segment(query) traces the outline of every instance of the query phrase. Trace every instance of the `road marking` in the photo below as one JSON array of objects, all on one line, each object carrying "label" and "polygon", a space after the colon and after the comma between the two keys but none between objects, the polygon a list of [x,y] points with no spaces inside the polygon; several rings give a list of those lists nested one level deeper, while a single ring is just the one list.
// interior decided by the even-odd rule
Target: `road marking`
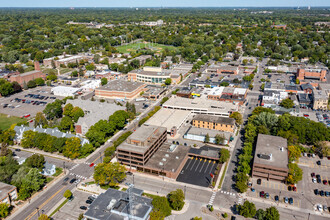
[{"label": "road marking", "polygon": [[195,159],[194,162],[191,168],[189,169],[192,170],[192,168],[193,168],[196,161]]},{"label": "road marking", "polygon": [[192,160],[190,159],[187,165],[186,170],[187,170]]},{"label": "road marking", "polygon": [[199,174],[202,170],[205,164],[205,162],[203,162],[202,166],[199,172]]},{"label": "road marking", "polygon": [[204,174],[206,172],[210,164],[211,163],[207,163],[206,170],[205,168]]},{"label": "road marking", "polygon": [[42,204],[38,207],[40,209],[36,210],[30,214],[27,218],[24,219],[27,220],[28,220],[32,218],[38,211],[39,210],[41,210],[42,207],[44,206],[53,198],[60,192],[63,191],[61,190],[67,186],[64,186],[49,198]]},{"label": "road marking", "polygon": [[105,154],[103,153],[105,152],[101,153],[101,155],[99,156],[93,161],[90,163],[94,163]]},{"label": "road marking", "polygon": [[197,171],[197,169],[200,163],[198,161],[198,163],[196,167],[195,171]]}]

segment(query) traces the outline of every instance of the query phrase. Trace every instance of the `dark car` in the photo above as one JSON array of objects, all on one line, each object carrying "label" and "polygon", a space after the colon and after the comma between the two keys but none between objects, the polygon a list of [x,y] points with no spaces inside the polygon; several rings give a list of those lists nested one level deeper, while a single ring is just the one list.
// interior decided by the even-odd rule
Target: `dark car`
[{"label": "dark car", "polygon": [[311,177],[315,177],[315,173],[311,173]]},{"label": "dark car", "polygon": [[67,182],[69,179],[69,177],[68,177],[63,180],[65,182]]},{"label": "dark car", "polygon": [[317,178],[317,183],[321,183],[321,181],[322,183],[321,178]]},{"label": "dark car", "polygon": [[258,185],[261,185],[262,180],[260,179],[258,179],[257,182]]},{"label": "dark car", "polygon": [[290,186],[288,186],[288,191],[291,191],[292,189],[292,187]]},{"label": "dark car", "polygon": [[70,182],[71,184],[75,182],[77,180],[74,178],[70,180]]},{"label": "dark car", "polygon": [[279,201],[279,196],[276,195],[274,198],[275,198],[275,201]]},{"label": "dark car", "polygon": [[317,163],[316,161],[317,165],[321,165],[321,161],[317,161]]},{"label": "dark car", "polygon": [[22,150],[18,149],[15,149],[15,151],[20,152]]},{"label": "dark car", "polygon": [[315,195],[318,195],[319,194],[319,190],[317,189],[315,189],[314,192]]},{"label": "dark car", "polygon": [[80,206],[80,209],[85,210],[87,210],[87,207],[85,206]]},{"label": "dark car", "polygon": [[325,196],[328,197],[330,196],[330,193],[327,191],[325,191]]},{"label": "dark car", "polygon": [[233,216],[232,215],[231,220],[236,220],[236,218],[237,217]]},{"label": "dark car", "polygon": [[326,185],[328,184],[328,181],[327,180],[323,180],[323,184]]},{"label": "dark car", "polygon": [[325,194],[323,190],[322,190],[319,192],[320,196],[324,196]]},{"label": "dark car", "polygon": [[92,204],[93,201],[89,199],[87,200],[86,201],[87,204]]},{"label": "dark car", "polygon": [[293,198],[289,198],[289,204],[293,204]]},{"label": "dark car", "polygon": [[317,174],[316,177],[317,179],[321,178],[319,174]]},{"label": "dark car", "polygon": [[263,191],[260,192],[260,197],[265,197],[265,192]]}]

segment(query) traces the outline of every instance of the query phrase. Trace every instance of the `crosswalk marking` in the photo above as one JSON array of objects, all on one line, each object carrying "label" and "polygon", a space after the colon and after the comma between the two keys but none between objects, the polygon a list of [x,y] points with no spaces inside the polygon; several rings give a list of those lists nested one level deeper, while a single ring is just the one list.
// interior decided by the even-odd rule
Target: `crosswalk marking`
[{"label": "crosswalk marking", "polygon": [[213,205],[214,200],[216,195],[216,192],[213,192],[211,197],[209,201],[209,205]]},{"label": "crosswalk marking", "polygon": [[236,196],[236,194],[234,193],[229,192],[225,191],[222,191],[221,189],[220,193],[225,194],[232,196]]}]

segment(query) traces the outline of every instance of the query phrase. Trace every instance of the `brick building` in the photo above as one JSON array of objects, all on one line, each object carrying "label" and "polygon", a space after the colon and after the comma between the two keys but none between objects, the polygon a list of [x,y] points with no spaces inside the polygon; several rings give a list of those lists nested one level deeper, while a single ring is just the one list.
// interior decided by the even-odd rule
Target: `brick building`
[{"label": "brick building", "polygon": [[124,99],[132,99],[138,96],[141,92],[146,90],[146,86],[144,83],[136,82],[132,82],[120,80],[113,80],[108,83],[108,84],[103,86],[96,89],[95,90],[95,96],[101,98],[105,98]]},{"label": "brick building", "polygon": [[301,81],[305,80],[306,79],[316,79],[322,82],[326,82],[326,78],[327,70],[323,69],[302,69],[298,68],[297,71],[296,78]]},{"label": "brick building", "polygon": [[193,120],[192,121],[192,125],[199,128],[203,128],[221,131],[231,132],[233,133],[234,132],[236,127],[235,124],[235,119],[232,118],[215,116],[198,114],[199,115],[194,116]]},{"label": "brick building", "polygon": [[252,177],[263,178],[268,180],[272,180],[284,182],[287,178],[289,169],[288,168],[288,157],[287,140],[281,137],[273,136],[269,135],[259,134],[257,140],[256,148],[254,158],[252,172]]},{"label": "brick building", "polygon": [[37,78],[43,78],[45,81],[46,77],[46,74],[42,73],[42,72],[40,69],[40,67],[39,62],[35,61],[34,63],[35,69],[34,71],[27,72],[20,74],[19,73],[11,75],[9,78],[9,81],[12,82],[16,81],[18,83],[22,86],[25,84],[23,83],[28,83],[28,82]]}]

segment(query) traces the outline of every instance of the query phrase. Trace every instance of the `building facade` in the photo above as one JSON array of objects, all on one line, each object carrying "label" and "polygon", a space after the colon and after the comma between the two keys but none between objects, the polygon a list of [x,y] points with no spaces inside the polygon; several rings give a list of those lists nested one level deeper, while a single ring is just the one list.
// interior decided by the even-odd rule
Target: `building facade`
[{"label": "building facade", "polygon": [[297,69],[297,73],[296,78],[301,81],[305,80],[306,79],[316,79],[322,82],[326,82],[327,79],[326,78],[327,70],[321,69]]},{"label": "building facade", "polygon": [[5,203],[9,205],[10,205],[12,201],[17,199],[18,197],[17,189],[16,186],[11,185],[1,182],[0,183],[0,203]]},{"label": "building facade", "polygon": [[12,82],[16,81],[16,82],[22,86],[32,80],[34,80],[38,78],[42,78],[42,79],[46,80],[46,74],[45,74],[40,70],[40,66],[39,62],[35,61],[34,63],[35,69],[34,71],[27,72],[20,74],[19,73],[11,75],[9,78],[9,81]]},{"label": "building facade", "polygon": [[194,117],[192,121],[192,125],[199,128],[203,128],[221,131],[229,132],[233,133],[234,132],[236,128],[235,123],[235,119],[226,117],[213,116],[209,115],[203,115],[199,114],[195,116]]}]

